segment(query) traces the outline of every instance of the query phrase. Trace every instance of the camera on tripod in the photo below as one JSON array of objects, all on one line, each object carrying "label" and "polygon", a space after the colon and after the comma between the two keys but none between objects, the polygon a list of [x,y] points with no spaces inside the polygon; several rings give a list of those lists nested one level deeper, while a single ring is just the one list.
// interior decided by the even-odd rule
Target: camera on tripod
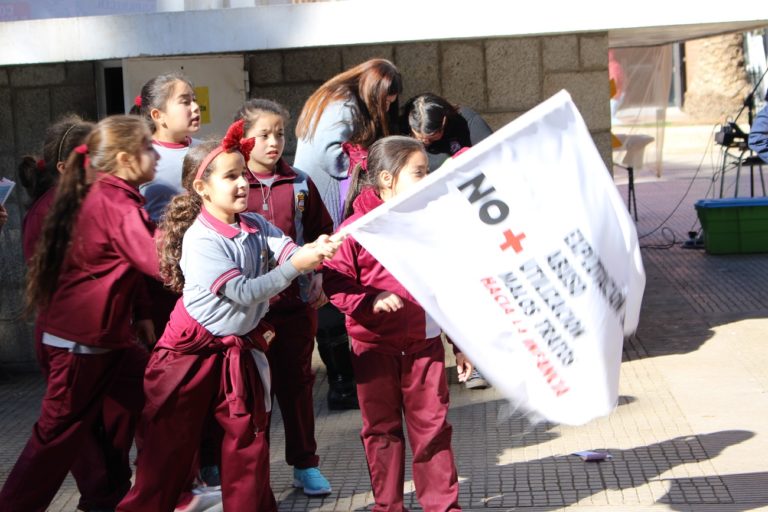
[{"label": "camera on tripod", "polygon": [[748,135],[734,122],[727,122],[726,124],[722,125],[720,130],[715,135],[715,140],[719,145],[730,147],[746,144]]}]

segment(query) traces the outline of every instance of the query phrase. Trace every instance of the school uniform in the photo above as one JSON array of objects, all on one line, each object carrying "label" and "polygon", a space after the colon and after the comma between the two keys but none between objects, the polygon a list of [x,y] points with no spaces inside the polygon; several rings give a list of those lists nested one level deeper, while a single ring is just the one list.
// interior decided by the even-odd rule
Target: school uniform
[{"label": "school uniform", "polygon": [[[70,470],[76,482],[80,497],[78,507],[83,510],[114,507],[130,487],[129,453],[136,421],[136,411],[125,407],[108,394],[104,399],[101,413],[97,418],[89,435],[85,436]],[[22,247],[25,260],[30,262],[38,241],[42,234],[43,223],[55,196],[55,187],[52,187],[37,199],[28,210],[22,222]],[[133,370],[122,374],[121,379],[128,377],[128,382],[125,386],[130,387],[130,380],[137,378],[141,380],[147,358],[146,350],[137,346],[128,352],[129,356],[125,365]],[[34,336],[36,356],[46,382],[50,371],[47,346],[42,343],[43,332],[36,321]],[[124,384],[114,384],[119,388]]]},{"label": "school uniform", "polygon": [[[137,189],[122,179],[100,172],[82,203],[72,234],[71,245],[63,262],[56,288],[48,305],[39,311],[38,323],[48,367],[47,386],[40,413],[29,440],[0,493],[0,510],[43,511],[53,498],[75,460],[79,458],[97,419],[102,413],[107,400],[113,401],[136,417],[143,404],[142,377],[147,354],[138,348],[131,332],[133,313],[144,274],[158,276],[159,271],[152,224],[141,207],[142,199]],[[130,485],[131,474],[127,458],[133,438],[133,423],[108,419],[117,429],[107,434],[120,462],[118,467],[108,468],[114,487],[110,507],[122,496]]]},{"label": "school uniform", "polygon": [[[167,205],[175,195],[186,192],[182,185],[182,179],[183,161],[190,148],[198,144],[199,140],[188,137],[183,143],[162,142],[153,139],[153,147],[160,156],[155,171],[155,175],[153,180],[140,186],[140,191],[145,199],[144,208],[155,223],[160,224]],[[159,281],[148,279],[146,284],[148,293],[152,302],[151,317],[155,330],[158,335],[162,333],[180,295],[172,292]]]},{"label": "school uniform", "polygon": [[25,261],[29,263],[34,253],[38,241],[42,235],[43,222],[54,200],[56,187],[53,186],[34,201],[25,215],[22,224],[22,250]]},{"label": "school uniform", "polygon": [[145,446],[139,455],[135,485],[117,508],[122,511],[172,510],[185,486],[198,447],[203,424],[210,414],[225,431],[221,447],[221,473],[224,510],[249,511],[277,510],[269,482],[269,452],[265,432],[271,407],[269,365],[265,355],[266,346],[254,333],[268,308],[268,298],[284,290],[300,273],[288,259],[298,247],[279,230],[257,215],[241,214],[236,226],[222,223],[204,209],[184,235],[180,264],[185,280],[183,293],[150,359],[145,376],[146,405],[142,414],[141,428]]},{"label": "school uniform", "polygon": [[[42,235],[43,226],[45,217],[50,209],[54,199],[56,187],[53,186],[34,201],[26,213],[22,221],[22,250],[23,256],[28,265],[30,264],[35,252],[36,246]],[[35,353],[44,376],[48,373],[46,353],[43,349],[42,340],[42,333],[39,329],[39,325],[36,321],[35,328]]]},{"label": "school uniform", "polygon": [[[401,415],[405,417],[406,426],[413,455],[413,472],[417,497],[424,510],[459,510],[457,474],[451,444],[452,427],[447,421],[449,397],[444,364],[444,352],[440,337],[440,329],[411,295],[378,261],[351,237],[347,237],[333,259],[324,264],[324,290],[333,304],[346,314],[346,324],[352,347],[352,359],[363,421],[361,436],[366,454],[377,511],[404,510],[403,497],[405,446]],[[383,203],[376,192],[371,188],[363,190],[354,203],[354,214],[341,225],[348,224]],[[391,291],[403,299],[404,307],[394,313],[373,313],[374,299],[383,291]]]},{"label": "school uniform", "polygon": [[184,143],[172,143],[153,140],[153,146],[160,156],[155,171],[153,180],[140,186],[140,191],[145,198],[144,206],[153,221],[159,223],[161,219],[166,206],[175,195],[185,192],[182,183],[182,175],[183,161],[190,148],[200,142],[188,137]]},{"label": "school uniform", "polygon": [[[306,303],[309,278],[302,276],[270,301],[270,308],[264,320],[275,328],[276,338],[268,353],[272,376],[272,388],[280,407],[285,431],[285,459],[288,464],[299,469],[318,467],[319,461],[316,451],[313,394],[314,375],[311,368],[314,339],[317,328],[317,311]],[[305,173],[293,169],[281,159],[276,167],[271,183],[262,182],[249,172],[247,176],[249,183],[248,211],[257,212],[289,236],[299,245],[316,239],[323,234],[332,234],[333,223],[315,186]]]}]

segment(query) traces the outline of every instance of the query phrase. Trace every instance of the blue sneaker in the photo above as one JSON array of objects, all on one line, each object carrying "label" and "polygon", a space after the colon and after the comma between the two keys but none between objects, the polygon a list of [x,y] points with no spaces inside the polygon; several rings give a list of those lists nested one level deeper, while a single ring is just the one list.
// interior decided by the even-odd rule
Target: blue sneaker
[{"label": "blue sneaker", "polygon": [[294,468],[293,472],[294,476],[293,486],[297,488],[303,488],[303,492],[309,496],[323,496],[331,493],[332,489],[330,484],[316,466],[311,468],[303,469]]}]

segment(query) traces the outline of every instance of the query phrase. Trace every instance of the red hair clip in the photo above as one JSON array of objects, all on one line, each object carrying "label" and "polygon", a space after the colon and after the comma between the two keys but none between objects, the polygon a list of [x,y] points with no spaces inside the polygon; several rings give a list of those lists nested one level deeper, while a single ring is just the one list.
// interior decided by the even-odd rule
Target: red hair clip
[{"label": "red hair clip", "polygon": [[89,167],[90,162],[89,155],[89,150],[87,145],[86,144],[82,144],[74,148],[74,151],[78,154],[85,155],[84,164],[83,164],[85,168]]},{"label": "red hair clip", "polygon": [[46,164],[44,160],[43,159],[39,159],[36,163],[36,167],[38,171],[44,171],[46,168]]},{"label": "red hair clip", "polygon": [[226,134],[219,146],[213,149],[203,160],[198,168],[195,179],[200,179],[205,170],[218,155],[225,151],[229,152],[235,148],[243,155],[246,161],[250,159],[250,154],[255,144],[255,138],[242,139],[243,135],[244,120],[240,119],[232,124],[228,129]]},{"label": "red hair clip", "polygon": [[141,108],[142,104],[142,99],[141,95],[137,95],[134,99],[134,105],[140,108]]}]

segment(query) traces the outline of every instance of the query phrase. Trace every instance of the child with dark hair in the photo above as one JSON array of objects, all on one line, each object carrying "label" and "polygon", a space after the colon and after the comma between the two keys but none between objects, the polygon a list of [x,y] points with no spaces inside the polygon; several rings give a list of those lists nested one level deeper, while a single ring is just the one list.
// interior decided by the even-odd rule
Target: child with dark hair
[{"label": "child with dark hair", "polygon": [[[401,119],[401,132],[412,136],[423,144],[427,153],[430,172],[436,170],[448,159],[473,146],[490,135],[493,131],[476,111],[464,106],[456,106],[439,96],[431,93],[427,93],[411,98],[404,104]],[[476,367],[465,382],[466,389],[485,389],[491,386]]]},{"label": "child with dark hair", "polygon": [[[109,509],[114,507],[130,486],[129,454],[133,441],[133,432],[138,412],[125,407],[118,401],[107,395],[89,433],[83,437],[77,456],[71,468],[80,496],[78,507],[83,510]],[[53,202],[58,181],[71,152],[84,141],[95,125],[71,113],[61,118],[46,130],[41,159],[29,155],[22,158],[18,169],[21,183],[30,198],[30,205],[22,223],[22,244],[23,254],[27,262],[31,262],[36,247],[41,238],[44,220]],[[133,366],[131,378],[138,382],[142,379],[144,365],[148,356],[146,350],[138,345],[129,346],[125,360]],[[50,370],[46,347],[42,342],[42,333],[36,321],[35,332],[35,350],[43,375],[47,379]]]},{"label": "child with dark hair", "polygon": [[[46,389],[39,418],[33,427],[31,436],[0,492],[0,510],[39,511],[47,507],[76,460],[102,411],[105,398],[109,397],[135,413],[141,410],[143,401],[142,384],[143,360],[136,364],[137,340],[133,332],[140,331],[146,340],[153,332],[150,321],[134,321],[137,298],[145,274],[159,277],[157,253],[154,249],[153,226],[142,209],[138,186],[152,179],[157,159],[148,127],[139,119],[129,116],[116,116],[104,119],[68,157],[56,196],[44,223],[39,248],[31,258],[26,297],[28,308],[38,310],[38,322],[49,367]],[[111,474],[120,488],[116,497],[117,501],[130,485],[130,471],[125,450],[124,468],[127,474]],[[128,448],[133,434],[133,425],[127,425]]]},{"label": "child with dark hair", "polygon": [[36,244],[40,240],[43,221],[53,201],[57,184],[68,157],[74,148],[80,145],[93,128],[95,124],[85,121],[74,113],[63,117],[50,126],[46,131],[41,159],[28,155],[23,157],[18,168],[20,184],[24,187],[30,199],[28,210],[22,222],[22,246],[24,258],[28,261],[32,258]]},{"label": "child with dark hair", "polygon": [[[153,134],[153,144],[160,157],[155,177],[151,182],[143,185],[140,189],[146,200],[145,208],[156,223],[161,222],[168,204],[175,195],[183,193],[182,174],[183,161],[188,151],[200,141],[191,137],[200,129],[200,108],[196,101],[193,85],[183,73],[170,72],[156,76],[145,83],[135,100],[130,112],[145,118]],[[220,498],[219,486],[220,480],[219,471],[215,461],[219,457],[212,445],[216,445],[216,430],[213,426],[210,432],[207,428],[201,445],[200,456],[197,462],[200,467],[193,470],[197,497],[196,501],[211,503]],[[163,332],[178,299],[179,295],[155,280],[147,279],[147,288],[152,304],[152,318],[155,329],[158,334]],[[179,512],[191,512],[191,508],[179,506]],[[186,495],[181,502],[188,501]]]},{"label": "child with dark hair", "polygon": [[183,191],[181,176],[183,159],[190,147],[198,142],[191,138],[200,129],[200,108],[196,101],[193,86],[189,79],[182,74],[173,72],[159,75],[151,79],[143,86],[132,111],[136,112],[148,122],[153,134],[153,143],[161,157],[155,178],[140,189],[146,200],[145,207],[154,221],[159,222],[166,206],[173,196]]},{"label": "child with dark hair", "polygon": [[277,510],[269,479],[269,451],[265,433],[271,408],[270,369],[265,353],[275,332],[262,322],[271,297],[286,289],[295,278],[314,269],[322,260],[332,257],[339,245],[325,236],[300,248],[288,237],[258,214],[245,213],[249,196],[245,162],[254,141],[243,139],[242,121],[233,124],[221,144],[203,144],[192,149],[184,159],[183,182],[187,193],[174,197],[161,224],[161,270],[167,285],[182,295],[150,359],[145,377],[146,404],[142,416],[144,447],[139,454],[135,486],[117,508],[122,511],[171,510],[184,490],[206,418],[212,415],[224,431],[221,446],[221,488],[224,510]]},{"label": "child with dark hair", "polygon": [[478,113],[465,106],[455,106],[443,98],[431,93],[425,93],[410,99],[404,104],[401,119],[401,133],[415,138],[424,144],[428,156],[430,172],[434,171],[448,159],[465,148],[472,147],[492,133],[491,129]]},{"label": "child with dark hair", "polygon": [[[313,375],[311,365],[317,322],[317,308],[328,302],[322,291],[321,273],[299,278],[272,300],[265,320],[275,327],[276,338],[268,353],[273,379],[273,389],[281,410],[285,433],[285,457],[288,464],[294,467],[294,485],[303,489],[305,494],[313,496],[331,494],[331,485],[318,468],[319,460],[314,432]],[[243,119],[245,137],[254,138],[255,144],[247,162],[249,189],[248,211],[258,212],[292,239],[298,245],[333,232],[333,223],[312,180],[303,172],[292,168],[282,158],[285,141],[285,125],[288,120],[288,112],[280,105],[267,99],[251,99],[245,103],[238,113],[238,119]]]},{"label": "child with dark hair", "polygon": [[[447,421],[449,398],[440,328],[400,283],[369,253],[351,237],[347,237],[335,257],[324,265],[324,289],[332,303],[345,314],[352,348],[352,359],[363,422],[361,434],[371,479],[376,511],[404,511],[405,439],[402,422],[404,417],[413,456],[413,475],[418,499],[424,510],[459,511],[458,480],[451,444],[452,427]],[[427,158],[421,143],[409,137],[391,136],[377,141],[370,149],[365,170],[359,164],[354,171],[348,202],[353,211],[340,229],[410,188],[427,174]],[[460,381],[465,381],[473,366],[460,351],[454,349]]]}]

